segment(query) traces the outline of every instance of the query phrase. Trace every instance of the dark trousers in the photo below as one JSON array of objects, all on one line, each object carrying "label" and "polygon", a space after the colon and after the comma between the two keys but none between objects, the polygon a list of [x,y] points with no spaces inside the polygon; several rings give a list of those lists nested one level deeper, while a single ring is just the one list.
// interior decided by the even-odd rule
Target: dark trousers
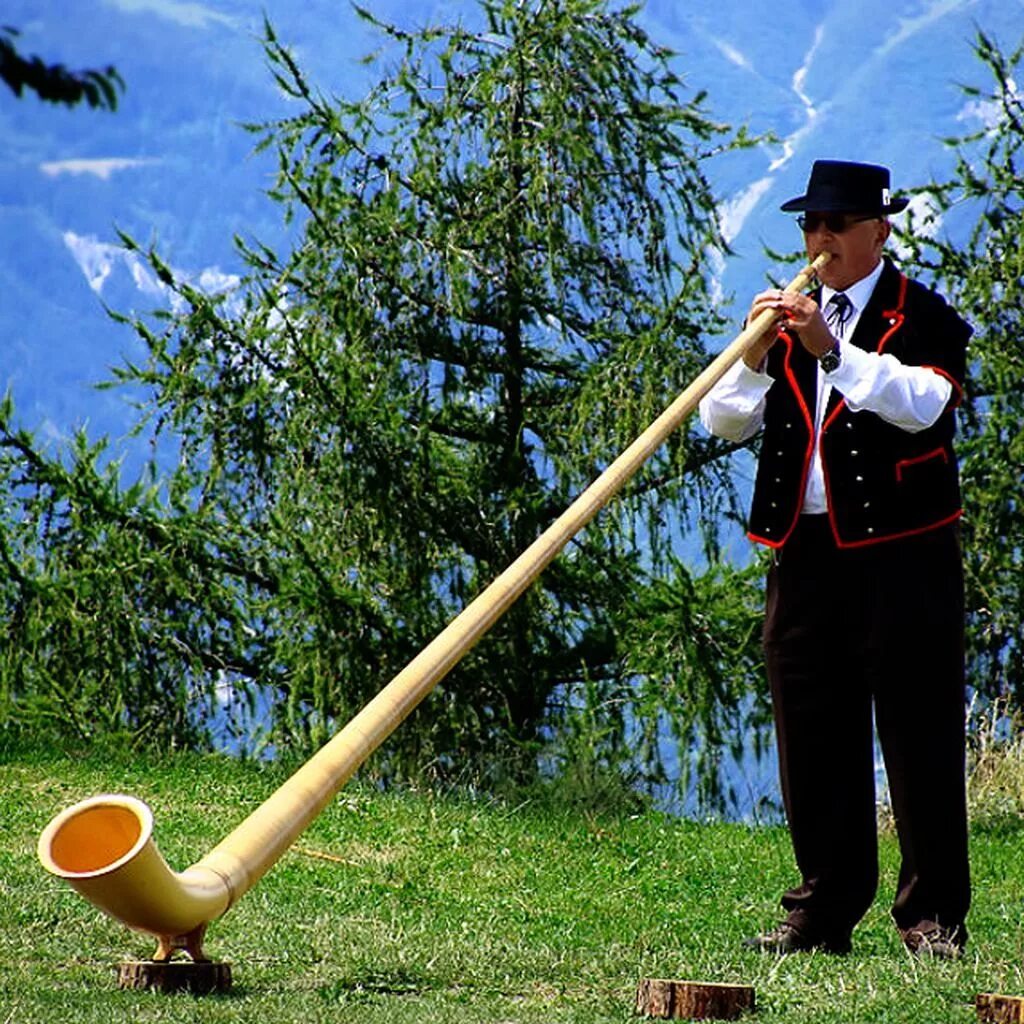
[{"label": "dark trousers", "polygon": [[872,903],[878,882],[872,712],[887,771],[902,860],[892,915],[900,930],[930,919],[948,927],[962,926],[970,901],[964,768],[965,744],[964,625],[963,579],[958,530],[955,526],[859,549],[837,549],[825,515],[804,516],[768,574],[764,644],[776,726],[783,799],[801,883],[782,897],[790,922],[813,934],[847,936]]}]

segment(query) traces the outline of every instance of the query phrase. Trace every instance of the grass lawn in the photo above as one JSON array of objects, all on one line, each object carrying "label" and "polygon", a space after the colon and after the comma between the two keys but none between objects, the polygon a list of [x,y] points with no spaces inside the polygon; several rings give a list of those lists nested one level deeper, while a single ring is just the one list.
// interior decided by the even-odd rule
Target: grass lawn
[{"label": "grass lawn", "polygon": [[974,830],[972,845],[975,894],[968,956],[956,964],[914,960],[904,952],[886,914],[896,875],[895,839],[882,837],[882,887],[875,906],[855,934],[852,956],[763,957],[740,949],[741,937],[777,922],[777,894],[793,881],[785,830],[695,823],[653,814],[601,817],[529,802],[520,805],[426,792],[379,793],[356,783],[345,790],[255,888],[209,929],[207,953],[232,963],[235,983],[230,994],[202,997],[119,990],[117,964],[152,955],[151,940],[105,918],[66,885],[43,872],[34,855],[38,835],[53,814],[80,798],[118,790],[143,798],[155,812],[157,845],[178,871],[201,858],[283,780],[280,770],[217,757],[105,758],[30,751],[4,755],[0,763],[0,1024],[108,1024],[112,1021],[435,1024],[548,1024],[630,1022],[638,978],[657,977],[751,984],[757,992],[756,1024],[890,1022],[949,1023],[975,1021],[974,998],[979,991],[1024,995],[1024,831],[1013,821]]}]

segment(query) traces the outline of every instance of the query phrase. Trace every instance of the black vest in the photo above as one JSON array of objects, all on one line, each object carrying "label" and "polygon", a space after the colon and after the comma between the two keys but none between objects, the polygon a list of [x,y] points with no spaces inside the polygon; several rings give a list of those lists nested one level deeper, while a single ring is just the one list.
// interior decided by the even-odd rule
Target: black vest
[{"label": "black vest", "polygon": [[[905,364],[931,367],[952,382],[953,390],[949,403],[934,425],[915,434],[889,424],[872,412],[852,412],[836,389],[832,389],[821,432],[822,456],[830,522],[839,547],[858,547],[926,531],[956,520],[961,514],[959,475],[954,451],[955,407],[961,398],[966,366],[966,346],[972,330],[940,296],[900,274],[887,258],[881,276],[852,336],[847,342],[866,350],[889,353]],[[767,371],[775,380],[766,398],[764,429],[749,525],[750,538],[773,547],[782,547],[798,521],[812,456],[818,365],[795,336],[782,331],[768,358]]]}]

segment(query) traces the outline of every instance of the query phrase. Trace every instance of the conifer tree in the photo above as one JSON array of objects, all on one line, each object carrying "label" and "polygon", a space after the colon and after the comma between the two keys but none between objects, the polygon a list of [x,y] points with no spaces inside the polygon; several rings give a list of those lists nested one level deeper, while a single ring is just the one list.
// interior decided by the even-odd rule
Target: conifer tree
[{"label": "conifer tree", "polygon": [[[602,0],[484,0],[474,22],[412,31],[373,20],[384,42],[379,83],[357,102],[322,95],[267,24],[266,52],[278,84],[295,103],[292,117],[250,127],[279,165],[272,196],[295,231],[290,252],[238,240],[249,273],[235,294],[210,297],[177,280],[156,251],[144,255],[175,296],[175,310],[157,321],[131,318],[149,357],[118,372],[119,380],[148,393],[143,423],[163,457],[149,489],[108,501],[108,533],[91,535],[113,557],[119,530],[143,532],[153,546],[148,558],[120,564],[124,603],[151,619],[151,641],[126,660],[160,692],[175,678],[191,692],[216,685],[219,699],[269,693],[278,744],[317,744],[349,717],[525,548],[706,364],[705,342],[721,327],[712,297],[710,254],[724,250],[705,161],[746,139],[714,121],[675,70],[674,58],[638,28],[633,7],[611,12]],[[701,558],[700,525],[711,524],[704,553],[714,555],[714,528],[732,493],[717,457],[724,448],[685,426],[463,661],[393,739],[381,769],[531,773],[543,741],[554,733],[577,769],[599,772],[628,761],[657,775],[665,731],[701,755],[712,795],[717,759],[728,744],[740,746],[764,704],[746,698],[756,679],[756,591],[734,584],[732,569],[698,573],[679,554]]]}]

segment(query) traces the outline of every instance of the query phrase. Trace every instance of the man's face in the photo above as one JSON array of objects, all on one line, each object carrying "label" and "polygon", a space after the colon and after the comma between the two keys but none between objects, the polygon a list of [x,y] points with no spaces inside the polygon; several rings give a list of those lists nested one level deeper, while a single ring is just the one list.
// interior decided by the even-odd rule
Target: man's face
[{"label": "man's face", "polygon": [[842,290],[870,274],[879,262],[884,244],[891,230],[889,222],[883,217],[854,213],[823,213],[809,211],[800,218],[808,257],[811,261],[823,252],[831,252],[832,258],[818,275],[823,283],[837,290]]}]

